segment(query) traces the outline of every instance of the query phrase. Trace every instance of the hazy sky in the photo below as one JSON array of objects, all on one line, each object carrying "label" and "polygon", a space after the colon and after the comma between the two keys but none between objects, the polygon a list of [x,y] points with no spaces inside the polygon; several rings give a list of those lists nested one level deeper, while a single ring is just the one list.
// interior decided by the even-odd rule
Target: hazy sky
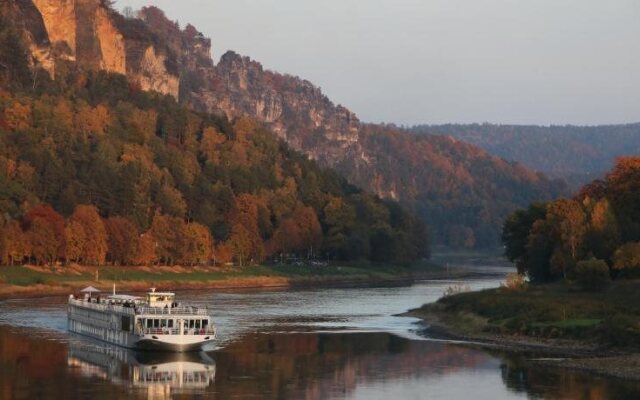
[{"label": "hazy sky", "polygon": [[118,0],[117,7],[131,6],[135,9],[151,4],[157,5],[182,26],[190,22],[212,39],[214,58],[231,49],[261,62],[266,68],[303,77],[318,85],[334,102],[344,104],[366,121],[405,124],[459,122],[483,122],[537,124],[596,124],[640,121],[640,0]]}]

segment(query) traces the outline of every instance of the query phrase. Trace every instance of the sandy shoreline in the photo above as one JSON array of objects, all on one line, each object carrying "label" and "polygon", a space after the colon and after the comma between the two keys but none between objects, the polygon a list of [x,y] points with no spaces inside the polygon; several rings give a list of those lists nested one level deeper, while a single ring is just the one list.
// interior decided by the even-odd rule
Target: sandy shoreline
[{"label": "sandy shoreline", "polygon": [[413,317],[421,319],[424,326],[423,335],[432,338],[460,341],[467,345],[490,349],[533,354],[529,362],[556,368],[567,368],[604,376],[623,379],[640,380],[640,353],[631,352],[607,348],[591,343],[562,339],[544,339],[524,336],[480,334],[458,332],[449,321],[451,316],[443,314],[434,309],[433,304],[412,310],[400,315]]}]

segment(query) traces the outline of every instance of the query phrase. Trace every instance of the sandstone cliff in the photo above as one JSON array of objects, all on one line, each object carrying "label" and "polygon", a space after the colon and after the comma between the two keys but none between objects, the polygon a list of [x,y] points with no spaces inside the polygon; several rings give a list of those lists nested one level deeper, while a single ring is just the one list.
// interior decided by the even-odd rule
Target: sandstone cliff
[{"label": "sandstone cliff", "polygon": [[126,74],[144,90],[153,90],[178,97],[179,89],[179,79],[177,71],[172,74],[167,66],[170,62],[169,55],[164,52],[161,46],[155,44],[152,37],[148,35],[138,35],[135,29],[130,29],[130,25],[136,25],[137,21],[128,21],[108,7],[104,0],[13,0],[18,12],[22,17],[30,48],[35,61],[41,67],[48,71],[51,76],[55,77],[55,64],[62,61],[76,62],[80,67],[104,70],[115,73]]}]

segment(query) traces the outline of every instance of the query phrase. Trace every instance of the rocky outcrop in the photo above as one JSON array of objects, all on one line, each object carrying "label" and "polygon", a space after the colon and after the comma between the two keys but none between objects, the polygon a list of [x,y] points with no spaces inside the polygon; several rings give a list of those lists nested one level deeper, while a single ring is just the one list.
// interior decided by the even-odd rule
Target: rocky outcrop
[{"label": "rocky outcrop", "polygon": [[107,10],[100,6],[96,11],[95,27],[94,31],[100,47],[100,68],[107,71],[126,74],[126,50],[123,36],[116,28],[110,18]]},{"label": "rocky outcrop", "polygon": [[317,87],[305,80],[264,70],[260,63],[232,52],[222,55],[220,62],[209,73],[208,86],[200,86],[198,90],[183,93],[182,100],[196,107],[232,118],[243,115],[249,115],[265,123],[279,136],[295,148],[305,152],[311,157],[320,161],[326,165],[335,166],[348,154],[356,154],[362,151],[358,141],[359,121],[355,115],[346,108],[334,105]]},{"label": "rocky outcrop", "polygon": [[179,79],[178,77],[168,73],[165,66],[166,62],[166,56],[161,54],[156,54],[154,46],[148,46],[144,52],[138,68],[130,70],[130,77],[140,85],[141,89],[148,91],[153,91],[168,94],[178,98],[179,88]]},{"label": "rocky outcrop", "polygon": [[68,55],[71,59],[75,59],[77,26],[76,23],[76,0],[33,0],[33,3],[41,15],[42,19],[48,39],[52,47],[59,48],[63,54]]},{"label": "rocky outcrop", "polygon": [[22,29],[32,57],[31,66],[45,69],[51,76],[55,76],[55,63],[49,38],[41,13],[31,0],[16,0],[13,4],[9,3],[1,4],[3,11],[10,15],[14,16],[15,20]]},{"label": "rocky outcrop", "polygon": [[112,22],[108,11],[99,0],[33,0],[33,4],[40,13],[49,42],[50,52],[54,57],[72,61],[77,61],[82,65],[118,73],[125,73],[126,56],[123,36],[116,28]]},{"label": "rocky outcrop", "polygon": [[[126,74],[144,90],[152,90],[178,97],[180,88],[178,70],[170,71],[171,57],[148,30],[140,21],[129,21],[109,8],[104,0],[13,0],[27,23],[25,25],[31,52],[38,65],[55,77],[55,64],[59,61],[76,62],[80,67],[117,73]],[[136,31],[134,27],[141,28],[142,32]]]}]

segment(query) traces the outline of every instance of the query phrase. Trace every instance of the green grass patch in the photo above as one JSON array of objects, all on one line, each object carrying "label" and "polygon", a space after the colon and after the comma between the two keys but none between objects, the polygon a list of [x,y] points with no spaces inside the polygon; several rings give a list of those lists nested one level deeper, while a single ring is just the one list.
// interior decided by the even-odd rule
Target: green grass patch
[{"label": "green grass patch", "polygon": [[31,270],[32,269],[16,266],[10,267],[0,267],[0,281],[6,284],[20,286],[28,286],[38,284],[45,284],[55,282],[67,282],[80,281],[90,279],[89,274],[77,275],[59,275],[52,272],[48,273],[44,272]]},{"label": "green grass patch", "polygon": [[453,319],[468,320],[470,314],[487,320],[485,327],[478,326],[477,332],[524,335],[545,338],[564,338],[595,341],[607,345],[640,347],[640,281],[616,281],[604,292],[593,293],[580,290],[569,284],[559,283],[539,286],[531,285],[526,290],[516,291],[500,288],[466,293],[442,298],[438,303],[442,312],[449,314]]}]

